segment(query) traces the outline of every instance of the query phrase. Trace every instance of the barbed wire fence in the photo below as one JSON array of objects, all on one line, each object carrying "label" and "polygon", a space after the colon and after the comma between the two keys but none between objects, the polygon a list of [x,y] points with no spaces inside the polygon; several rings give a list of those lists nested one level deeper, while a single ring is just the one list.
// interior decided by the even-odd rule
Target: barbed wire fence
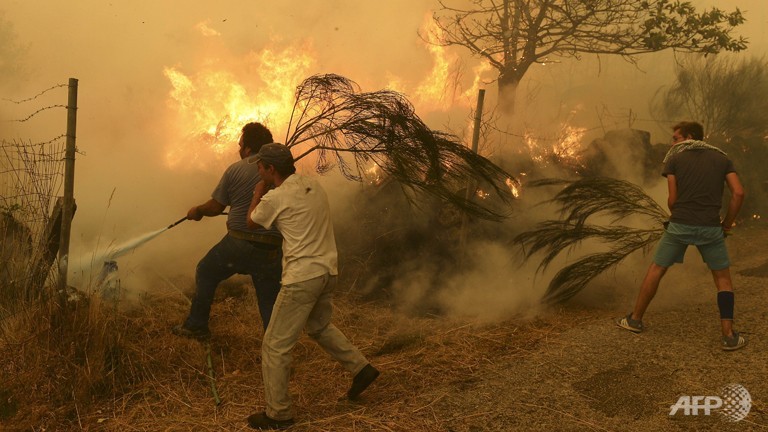
[{"label": "barbed wire fence", "polygon": [[[56,287],[66,286],[66,259],[57,259],[57,253],[64,252],[61,256],[65,258],[69,243],[69,229],[74,209],[73,194],[77,81],[71,78],[68,84],[57,84],[29,98],[21,100],[2,99],[1,103],[10,103],[27,107],[49,92],[68,87],[69,91],[67,105],[56,104],[28,109],[31,113],[16,119],[4,119],[0,121],[24,123],[34,121],[39,113],[50,110],[67,109],[67,132],[42,142],[13,138],[0,137],[0,244],[0,318],[7,316],[43,298],[48,298]],[[50,271],[58,267],[59,271]]]}]

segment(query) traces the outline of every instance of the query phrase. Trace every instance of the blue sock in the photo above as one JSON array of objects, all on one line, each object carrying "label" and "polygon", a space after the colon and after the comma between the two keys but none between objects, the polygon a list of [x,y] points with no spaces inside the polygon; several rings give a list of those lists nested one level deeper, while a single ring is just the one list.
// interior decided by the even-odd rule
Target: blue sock
[{"label": "blue sock", "polygon": [[734,291],[719,291],[717,294],[717,299],[720,315],[721,320],[733,320],[734,314]]}]

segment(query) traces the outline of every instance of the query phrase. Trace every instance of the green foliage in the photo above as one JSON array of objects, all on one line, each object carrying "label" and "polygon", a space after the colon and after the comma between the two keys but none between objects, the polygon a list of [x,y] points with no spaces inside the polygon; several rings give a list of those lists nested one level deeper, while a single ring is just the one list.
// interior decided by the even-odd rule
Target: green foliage
[{"label": "green foliage", "polygon": [[[528,187],[557,186],[566,185],[550,202],[559,206],[561,219],[541,222],[535,229],[519,234],[514,241],[523,247],[526,260],[543,251],[544,256],[539,266],[539,271],[544,271],[558,255],[575,251],[583,241],[593,240],[608,245],[609,251],[586,255],[559,270],[551,281],[543,298],[545,303],[556,303],[566,301],[578,293],[594,278],[618,264],[630,254],[638,250],[646,250],[658,241],[663,231],[662,225],[669,215],[639,187],[626,181],[603,177],[590,177],[575,181],[568,181],[556,179],[546,179],[531,183]],[[646,218],[651,228],[643,229],[620,225],[616,223],[630,216],[640,216]],[[588,224],[588,219],[598,215],[610,217],[611,224],[607,226]]]},{"label": "green foliage", "polygon": [[643,41],[646,48],[656,51],[670,47],[692,52],[709,53],[716,53],[722,51],[740,51],[746,48],[747,41],[742,37],[737,38],[731,37],[731,29],[745,23],[745,18],[738,8],[732,12],[725,12],[716,8],[699,13],[690,2],[660,0],[648,5],[648,17],[641,27],[642,34],[646,36]]}]

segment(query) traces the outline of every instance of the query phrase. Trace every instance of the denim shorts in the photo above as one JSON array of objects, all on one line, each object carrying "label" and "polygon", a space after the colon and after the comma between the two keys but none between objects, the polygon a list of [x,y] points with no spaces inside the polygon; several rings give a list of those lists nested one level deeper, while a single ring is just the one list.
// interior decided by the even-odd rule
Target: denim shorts
[{"label": "denim shorts", "polygon": [[676,263],[682,263],[688,245],[696,246],[703,260],[711,270],[720,270],[730,267],[730,261],[724,240],[725,236],[721,227],[701,226],[694,226],[670,222],[656,248],[653,260],[658,266],[669,267]]}]

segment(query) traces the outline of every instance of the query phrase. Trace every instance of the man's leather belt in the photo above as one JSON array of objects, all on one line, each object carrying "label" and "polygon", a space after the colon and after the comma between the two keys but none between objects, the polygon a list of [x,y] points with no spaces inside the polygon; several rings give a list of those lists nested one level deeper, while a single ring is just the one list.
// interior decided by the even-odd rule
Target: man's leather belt
[{"label": "man's leather belt", "polygon": [[234,230],[228,230],[228,234],[234,238],[268,245],[280,247],[282,244],[282,237],[258,233],[252,233]]}]

